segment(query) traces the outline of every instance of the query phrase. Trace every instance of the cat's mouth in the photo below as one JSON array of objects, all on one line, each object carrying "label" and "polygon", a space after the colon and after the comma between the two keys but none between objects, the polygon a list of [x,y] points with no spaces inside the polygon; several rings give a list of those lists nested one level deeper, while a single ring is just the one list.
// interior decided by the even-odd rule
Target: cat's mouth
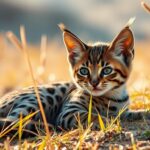
[{"label": "cat's mouth", "polygon": [[102,89],[98,88],[94,88],[91,90],[91,94],[94,96],[98,96],[102,94],[101,93]]},{"label": "cat's mouth", "polygon": [[83,86],[82,88],[88,92],[88,93],[93,95],[94,96],[100,96],[104,94],[105,93],[105,89],[104,89],[101,87],[100,86],[94,87],[90,85],[91,86]]},{"label": "cat's mouth", "polygon": [[102,89],[100,88],[93,88],[92,91],[93,94],[96,95],[94,94],[99,95],[102,91]]},{"label": "cat's mouth", "polygon": [[91,93],[98,93],[102,91],[102,88],[98,87],[93,87],[91,91],[93,92]]},{"label": "cat's mouth", "polygon": [[94,96],[99,96],[103,95],[106,91],[107,90],[100,88],[102,87],[93,87],[91,91],[91,94]]},{"label": "cat's mouth", "polygon": [[84,89],[88,91],[90,93],[94,95],[97,94],[95,95],[99,95],[100,92],[104,90],[99,86],[100,87],[96,86],[98,87],[94,87],[90,85],[91,86],[84,86]]},{"label": "cat's mouth", "polygon": [[101,91],[103,89],[95,87],[91,90],[96,92],[97,91]]}]

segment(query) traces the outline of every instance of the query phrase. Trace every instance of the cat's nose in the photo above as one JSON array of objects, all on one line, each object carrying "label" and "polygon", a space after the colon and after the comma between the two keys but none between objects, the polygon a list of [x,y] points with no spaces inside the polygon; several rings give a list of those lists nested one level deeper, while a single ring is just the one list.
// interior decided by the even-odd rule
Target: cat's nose
[{"label": "cat's nose", "polygon": [[97,80],[91,80],[91,84],[94,88],[98,86],[97,85],[99,84],[99,81]]}]

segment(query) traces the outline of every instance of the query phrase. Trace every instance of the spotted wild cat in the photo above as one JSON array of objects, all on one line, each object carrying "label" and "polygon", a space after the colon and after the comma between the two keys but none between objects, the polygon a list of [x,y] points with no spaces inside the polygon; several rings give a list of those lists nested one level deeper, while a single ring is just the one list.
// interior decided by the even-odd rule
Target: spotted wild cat
[{"label": "spotted wild cat", "polygon": [[[76,128],[77,124],[77,116],[79,116],[82,124],[85,126],[87,125],[87,119],[89,102],[90,98],[90,94],[92,94],[92,101],[93,105],[92,114],[93,128],[97,128],[97,121],[98,119],[97,114],[99,113],[105,118],[109,112],[109,117],[116,116],[123,107],[128,106],[130,102],[128,94],[126,87],[126,82],[130,74],[131,70],[132,61],[134,57],[134,37],[132,32],[129,26],[125,26],[120,32],[114,39],[111,43],[97,43],[90,45],[83,43],[79,38],[66,28],[62,24],[60,27],[63,33],[64,42],[68,53],[68,58],[71,69],[72,77],[74,82],[66,83],[60,83],[48,85],[43,85],[38,87],[39,92],[40,96],[48,123],[52,125],[56,128],[69,129]],[[35,94],[33,87],[30,87],[18,92],[13,92],[1,98],[0,103],[0,115],[1,119],[0,124],[1,129],[5,123],[3,120],[7,120],[5,125],[7,125],[12,121],[18,119],[21,112],[23,116],[25,116],[32,112],[34,112],[39,109]],[[139,120],[145,118],[150,120],[150,114],[144,110],[134,111],[127,109],[121,116],[121,119],[128,120]],[[33,122],[38,122],[38,120],[42,120],[41,116],[39,112],[32,118]],[[26,127],[27,129],[32,130],[35,128],[33,123],[29,123]]]}]

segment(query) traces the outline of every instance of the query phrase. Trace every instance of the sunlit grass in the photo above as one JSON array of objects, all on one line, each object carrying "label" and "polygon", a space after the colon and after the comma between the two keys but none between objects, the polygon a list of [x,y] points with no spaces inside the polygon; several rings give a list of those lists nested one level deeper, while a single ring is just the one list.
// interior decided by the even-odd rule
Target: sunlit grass
[{"label": "sunlit grass", "polygon": [[19,126],[20,128],[19,132],[21,130],[22,131],[23,126],[25,126],[27,121],[28,123],[32,117],[40,111],[36,111],[36,112],[30,114],[23,118],[20,119],[22,120],[17,120],[13,121],[10,125],[3,129],[0,133],[0,138],[1,138],[13,130],[18,128]]},{"label": "sunlit grass", "polygon": [[106,129],[105,125],[100,114],[98,113],[99,126],[102,131],[105,131]]},{"label": "sunlit grass", "polygon": [[143,0],[141,0],[141,5],[149,14],[150,12],[150,6]]},{"label": "sunlit grass", "polygon": [[90,95],[90,99],[88,113],[88,126],[92,125],[91,124],[92,112],[92,95]]},{"label": "sunlit grass", "polygon": [[81,146],[84,140],[88,134],[91,130],[91,126],[93,125],[91,125],[87,127],[82,134],[80,134],[78,142],[75,148],[75,150],[82,149]]},{"label": "sunlit grass", "polygon": [[130,134],[132,146],[133,150],[137,150],[134,138],[134,135],[132,133]]},{"label": "sunlit grass", "polygon": [[[44,109],[41,102],[40,97],[37,86],[37,82],[34,75],[31,63],[28,50],[27,49],[27,43],[26,38],[25,29],[22,25],[20,28],[20,30],[21,44],[19,41],[13,33],[9,34],[8,36],[9,38],[15,46],[21,50],[22,50],[28,65],[30,74],[31,76],[31,78],[33,82],[35,92],[39,106],[40,110],[43,120],[46,133],[46,138],[44,138],[50,140],[50,133],[46,118],[44,111]],[[22,123],[22,117],[20,118],[19,133],[19,141],[21,141],[21,137]],[[52,147],[50,142],[49,141],[49,146],[47,146],[47,149],[51,149]],[[42,66],[44,65],[43,63]],[[43,59],[42,61],[44,61]],[[46,143],[45,141],[44,143]]]},{"label": "sunlit grass", "polygon": [[19,146],[21,150],[21,142],[22,136],[23,130],[22,132],[23,126],[22,117],[22,113],[20,113],[20,118],[19,122],[20,120],[18,132],[19,132]]}]

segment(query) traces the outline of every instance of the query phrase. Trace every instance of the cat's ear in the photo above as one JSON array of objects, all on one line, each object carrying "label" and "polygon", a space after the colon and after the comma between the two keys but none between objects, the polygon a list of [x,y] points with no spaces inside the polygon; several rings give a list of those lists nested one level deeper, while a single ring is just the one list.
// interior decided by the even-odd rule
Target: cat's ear
[{"label": "cat's ear", "polygon": [[63,24],[60,24],[59,26],[60,28],[63,32],[63,36],[64,42],[69,54],[69,60],[73,66],[80,60],[81,60],[85,53],[86,45],[75,35],[67,29],[66,28]]},{"label": "cat's ear", "polygon": [[110,46],[110,50],[112,51],[114,55],[120,57],[118,56],[122,56],[124,57],[127,64],[129,64],[133,58],[134,56],[134,37],[132,32],[130,28],[128,27],[130,26],[126,26],[122,31],[121,29],[121,32],[117,35],[113,41]]}]

